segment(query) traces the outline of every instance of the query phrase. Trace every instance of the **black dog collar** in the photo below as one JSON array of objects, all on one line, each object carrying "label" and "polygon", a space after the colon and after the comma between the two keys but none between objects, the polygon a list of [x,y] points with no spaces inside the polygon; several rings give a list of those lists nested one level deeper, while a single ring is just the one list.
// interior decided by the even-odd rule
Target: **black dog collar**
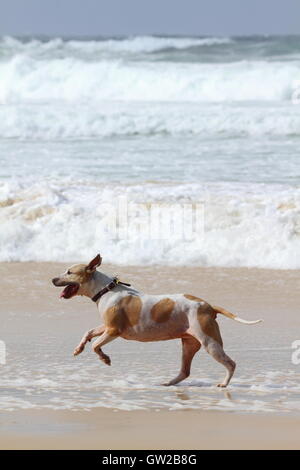
[{"label": "black dog collar", "polygon": [[102,289],[94,296],[92,298],[93,301],[96,302],[106,293],[113,289],[114,288],[119,284],[127,286],[130,286],[130,284],[122,282],[116,277],[114,277],[112,281],[106,286]]}]

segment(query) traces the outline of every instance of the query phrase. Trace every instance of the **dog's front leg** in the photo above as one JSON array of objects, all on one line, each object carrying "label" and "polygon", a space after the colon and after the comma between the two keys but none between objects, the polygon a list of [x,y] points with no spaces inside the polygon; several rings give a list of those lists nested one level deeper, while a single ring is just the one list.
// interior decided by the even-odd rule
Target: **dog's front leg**
[{"label": "dog's front leg", "polygon": [[99,357],[101,361],[108,365],[111,365],[111,362],[110,357],[103,353],[101,347],[117,338],[119,335],[119,333],[113,329],[106,329],[103,333],[100,337],[100,338],[94,341],[92,346],[94,351]]},{"label": "dog's front leg", "polygon": [[74,357],[75,356],[79,354],[84,350],[86,343],[95,337],[98,336],[102,335],[105,329],[104,325],[100,325],[102,326],[97,327],[86,332],[82,338],[79,344],[75,349],[73,353]]}]

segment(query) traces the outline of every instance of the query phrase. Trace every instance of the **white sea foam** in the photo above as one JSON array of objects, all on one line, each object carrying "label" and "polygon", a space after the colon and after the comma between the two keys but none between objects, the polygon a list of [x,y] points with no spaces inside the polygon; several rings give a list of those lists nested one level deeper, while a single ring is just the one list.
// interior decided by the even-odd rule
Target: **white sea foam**
[{"label": "white sea foam", "polygon": [[97,371],[99,366],[90,366],[83,368],[83,372],[79,374],[79,380],[71,374],[69,369],[61,365],[61,373],[57,373],[56,368],[50,368],[57,381],[45,379],[35,380],[28,372],[21,382],[15,380],[11,373],[11,378],[3,378],[1,386],[0,410],[8,410],[42,408],[62,410],[66,409],[77,410],[91,410],[99,407],[112,408],[116,410],[133,410],[162,409],[177,410],[192,409],[263,413],[269,412],[290,413],[300,412],[298,396],[300,391],[297,374],[291,371],[281,372],[279,378],[272,376],[272,371],[266,372],[263,378],[258,375],[245,377],[235,377],[230,384],[230,395],[216,387],[214,379],[208,378],[201,380],[188,380],[176,386],[166,387],[153,383],[149,375],[145,380],[141,381],[140,370],[138,375],[133,377],[122,374],[121,378],[111,380],[106,373],[99,375]]},{"label": "white sea foam", "polygon": [[275,106],[270,104],[265,106],[237,105],[233,107],[229,105],[213,104],[207,105],[180,103],[143,103],[103,102],[99,104],[61,105],[52,103],[48,105],[12,105],[14,104],[0,106],[0,138],[13,139],[11,138],[40,140],[59,139],[75,139],[99,138],[119,136],[177,135],[190,136],[251,136],[255,137],[266,136],[295,136],[300,135],[300,115],[293,106],[282,104]]},{"label": "white sea foam", "polygon": [[0,63],[0,103],[42,103],[56,101],[73,103],[104,100],[205,102],[248,101],[276,101],[289,100],[293,97],[295,79],[300,78],[300,66],[298,62],[241,61],[232,63],[189,63],[184,65],[172,62],[154,62],[144,61],[130,62],[119,59],[108,59],[85,61],[72,57],[39,59],[20,53]]},{"label": "white sea foam", "polygon": [[[54,180],[42,183],[8,182],[0,185],[0,221],[1,225],[0,242],[0,260],[46,260],[50,261],[59,260],[88,259],[95,251],[105,252],[107,262],[128,265],[151,264],[215,266],[242,266],[268,268],[300,268],[300,190],[283,186],[248,185],[246,192],[244,185],[208,184],[175,184],[171,185],[155,184],[132,185],[126,186],[109,184]],[[107,225],[108,208],[110,213],[117,208],[119,196],[126,196],[129,203],[203,203],[205,213],[204,236],[186,240],[175,237],[168,239],[150,239],[143,219],[137,230],[137,215],[135,205],[127,217],[128,226],[125,238],[116,236],[116,232]],[[193,224],[191,219],[185,224]]]}]

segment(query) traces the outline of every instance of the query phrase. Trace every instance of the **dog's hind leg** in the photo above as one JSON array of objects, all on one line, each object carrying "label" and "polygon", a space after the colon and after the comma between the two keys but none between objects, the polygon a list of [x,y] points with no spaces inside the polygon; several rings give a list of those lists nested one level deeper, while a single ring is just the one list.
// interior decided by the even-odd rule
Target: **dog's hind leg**
[{"label": "dog's hind leg", "polygon": [[105,330],[101,336],[100,337],[100,338],[95,341],[94,341],[92,346],[94,351],[105,364],[110,365],[111,365],[111,361],[109,357],[110,356],[105,355],[101,349],[101,347],[117,338],[119,335],[109,330]]},{"label": "dog's hind leg", "polygon": [[214,340],[210,339],[205,347],[208,353],[217,361],[223,365],[227,370],[226,375],[223,382],[216,385],[219,387],[226,387],[229,383],[232,377],[236,367],[236,363],[226,354],[222,346]]},{"label": "dog's hind leg", "polygon": [[225,352],[223,348],[223,344],[218,325],[216,321],[212,316],[210,312],[204,314],[199,308],[197,317],[192,318],[191,322],[190,333],[199,340],[206,350],[213,358],[224,366],[227,370],[227,372],[223,382],[218,384],[219,387],[226,387],[229,383],[235,370],[236,364]]},{"label": "dog's hind leg", "polygon": [[216,385],[219,387],[227,387],[234,373],[236,366],[236,364],[225,352],[222,345],[211,337],[200,335],[199,336],[197,331],[194,335],[197,338],[199,338],[199,340],[206,350],[213,358],[224,366],[227,370],[226,375],[223,382]]},{"label": "dog's hind leg", "polygon": [[92,339],[97,336],[100,336],[104,331],[106,326],[102,325],[101,326],[94,328],[86,332],[82,338],[79,344],[75,349],[73,353],[74,356],[78,355],[84,350],[86,343]]},{"label": "dog's hind leg", "polygon": [[167,383],[162,384],[166,386],[174,385],[178,383],[187,378],[190,374],[191,364],[194,356],[201,346],[201,343],[194,337],[188,334],[181,338],[182,342],[182,360],[181,369],[177,377]]}]

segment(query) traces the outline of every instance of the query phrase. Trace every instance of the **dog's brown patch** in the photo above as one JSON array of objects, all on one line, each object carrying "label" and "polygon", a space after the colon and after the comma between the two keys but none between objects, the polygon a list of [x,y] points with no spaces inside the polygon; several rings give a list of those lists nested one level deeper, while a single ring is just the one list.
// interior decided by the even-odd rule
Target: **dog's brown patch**
[{"label": "dog's brown patch", "polygon": [[151,316],[152,320],[158,323],[162,323],[167,321],[170,317],[174,307],[175,303],[174,301],[168,298],[166,298],[161,300],[157,303],[151,308]]},{"label": "dog's brown patch", "polygon": [[120,334],[123,330],[125,326],[125,322],[121,315],[120,314],[120,310],[118,306],[119,305],[114,305],[106,310],[103,315],[104,323],[108,331],[110,336],[116,336]]},{"label": "dog's brown patch", "polygon": [[122,309],[127,318],[130,325],[133,326],[137,324],[139,320],[142,307],[142,302],[139,296],[129,295],[123,298],[122,298],[120,302],[119,302]]},{"label": "dog's brown patch", "polygon": [[197,311],[198,320],[203,333],[212,338],[222,346],[223,346],[223,342],[221,336],[218,323],[215,319],[215,314],[213,309],[207,302],[205,307],[203,310],[203,306],[200,306]]},{"label": "dog's brown patch", "polygon": [[216,312],[214,308],[212,308],[212,306],[204,300],[198,297],[194,296],[190,294],[184,294],[184,298],[185,297],[190,300],[197,302],[201,302],[201,306],[198,307],[198,313],[201,309],[201,313],[205,313],[210,314],[210,315],[214,320],[216,317]]},{"label": "dog's brown patch", "polygon": [[142,307],[142,302],[140,298],[133,295],[129,295],[119,300],[117,304],[107,309],[104,313],[104,322],[106,326],[110,331],[111,336],[118,335],[125,331],[129,326],[133,326],[137,324],[139,320],[140,316],[140,312]]}]

